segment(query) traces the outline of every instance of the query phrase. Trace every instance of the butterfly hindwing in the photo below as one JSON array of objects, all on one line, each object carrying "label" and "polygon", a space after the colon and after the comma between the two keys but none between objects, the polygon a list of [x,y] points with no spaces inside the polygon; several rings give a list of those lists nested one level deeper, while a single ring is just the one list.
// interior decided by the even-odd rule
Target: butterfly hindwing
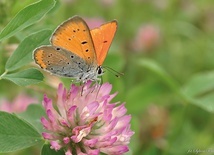
[{"label": "butterfly hindwing", "polygon": [[83,59],[76,55],[60,47],[52,46],[41,46],[34,51],[34,58],[36,63],[42,68],[54,74],[67,77],[81,77],[82,72],[86,72],[88,67],[89,67]]},{"label": "butterfly hindwing", "polygon": [[86,61],[88,64],[97,63],[96,55],[93,42],[92,39],[89,28],[88,27],[84,20],[78,16],[76,16],[66,21],[56,29],[51,39],[51,44],[52,42],[53,46],[58,46],[63,48],[77,55]]},{"label": "butterfly hindwing", "polygon": [[98,28],[92,29],[91,32],[90,30],[93,41],[96,53],[97,61],[98,66],[101,66],[103,63],[105,59],[108,52],[109,48],[111,44],[117,29],[117,22],[118,21],[114,20],[110,22],[102,25]]}]

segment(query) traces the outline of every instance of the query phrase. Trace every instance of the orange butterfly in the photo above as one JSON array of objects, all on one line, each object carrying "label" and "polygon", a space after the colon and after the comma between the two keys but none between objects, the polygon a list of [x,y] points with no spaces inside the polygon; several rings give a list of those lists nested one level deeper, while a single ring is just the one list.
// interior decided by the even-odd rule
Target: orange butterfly
[{"label": "orange butterfly", "polygon": [[98,28],[90,30],[87,24],[82,18],[78,16],[74,16],[63,23],[57,28],[50,39],[51,45],[42,46],[34,50],[34,54],[33,56],[35,61],[41,68],[50,72],[57,75],[62,76],[75,78],[78,82],[85,82],[88,80],[99,80],[98,76],[100,76],[104,73],[101,65],[102,65],[106,57],[109,48],[114,37],[115,33],[117,29],[117,21],[115,20],[102,25]]}]

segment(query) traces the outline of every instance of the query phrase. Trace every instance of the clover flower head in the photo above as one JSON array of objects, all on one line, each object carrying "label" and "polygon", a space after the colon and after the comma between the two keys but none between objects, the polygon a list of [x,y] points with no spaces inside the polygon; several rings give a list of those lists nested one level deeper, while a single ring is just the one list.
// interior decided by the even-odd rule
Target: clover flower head
[{"label": "clover flower head", "polygon": [[64,149],[65,151],[65,155],[97,155],[102,152],[109,155],[121,155],[129,150],[128,146],[130,139],[134,132],[130,130],[130,122],[131,116],[126,114],[126,109],[123,103],[115,102],[117,103],[109,103],[116,95],[116,93],[110,94],[112,88],[111,84],[107,83],[101,85],[97,84],[93,85],[91,81],[89,81],[81,86],[77,86],[72,84],[70,89],[68,90],[65,89],[61,83],[58,88],[57,99],[55,109],[51,100],[46,95],[44,96],[43,105],[45,107],[47,118],[43,117],[41,119],[42,124],[46,130],[43,134],[43,138],[50,141],[51,149],[57,150]]}]

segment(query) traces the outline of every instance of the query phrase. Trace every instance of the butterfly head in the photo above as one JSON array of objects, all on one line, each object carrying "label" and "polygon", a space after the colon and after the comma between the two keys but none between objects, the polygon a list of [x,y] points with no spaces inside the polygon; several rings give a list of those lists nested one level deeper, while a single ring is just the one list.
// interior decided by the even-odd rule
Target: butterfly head
[{"label": "butterfly head", "polygon": [[77,77],[73,77],[77,80],[74,81],[78,82],[82,82],[84,83],[89,80],[94,81],[100,81],[99,75],[100,76],[102,76],[104,74],[104,70],[103,70],[102,66],[95,67],[95,66],[91,68],[90,68],[86,71],[82,73]]}]

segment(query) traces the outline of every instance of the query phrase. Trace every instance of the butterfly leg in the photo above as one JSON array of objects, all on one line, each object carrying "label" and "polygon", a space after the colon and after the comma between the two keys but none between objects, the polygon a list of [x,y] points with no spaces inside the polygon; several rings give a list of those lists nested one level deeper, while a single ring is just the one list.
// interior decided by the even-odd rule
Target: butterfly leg
[{"label": "butterfly leg", "polygon": [[83,95],[84,87],[84,83],[86,82],[81,82],[80,80],[81,92],[81,96]]},{"label": "butterfly leg", "polygon": [[[101,78],[97,78],[95,81],[95,83],[94,90],[92,92],[95,90],[97,90],[96,96],[96,100],[98,98],[98,94],[100,90],[101,86],[101,84],[103,81],[102,76]],[[96,89],[97,88],[99,89]]]}]

